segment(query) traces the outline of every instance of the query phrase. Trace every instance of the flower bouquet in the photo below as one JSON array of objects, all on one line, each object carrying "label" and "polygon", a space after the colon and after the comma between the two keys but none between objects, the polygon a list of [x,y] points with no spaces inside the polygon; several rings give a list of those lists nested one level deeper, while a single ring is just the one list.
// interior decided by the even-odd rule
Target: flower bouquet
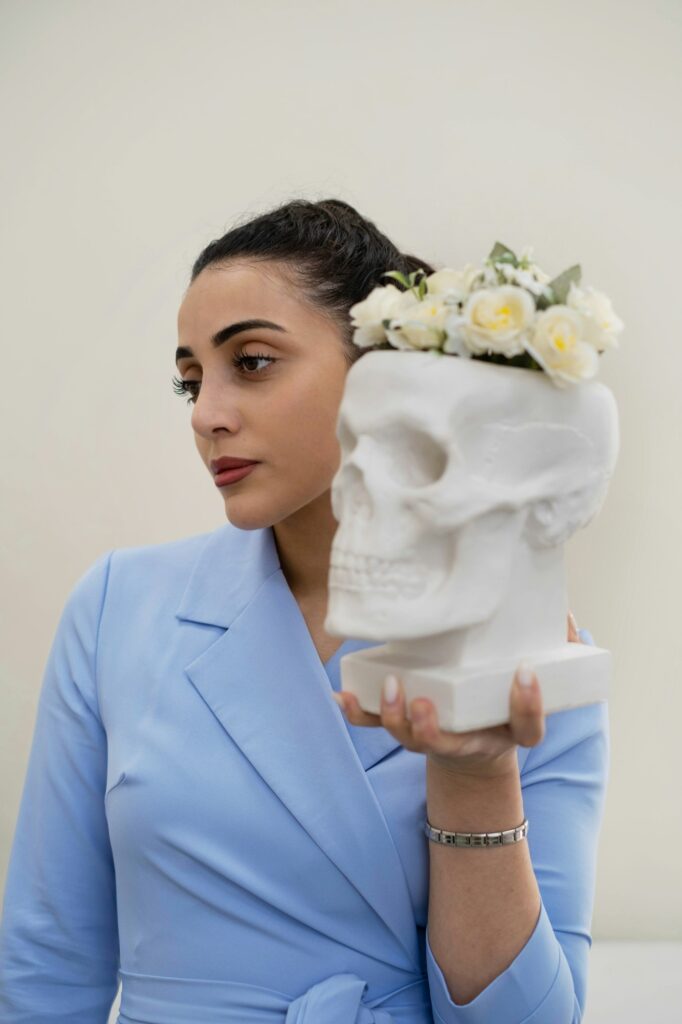
[{"label": "flower bouquet", "polygon": [[402,291],[392,284],[376,287],[364,300],[351,307],[355,344],[361,348],[392,347],[398,349],[426,350],[544,371],[556,386],[563,387],[596,376],[601,353],[618,345],[618,337],[624,325],[613,309],[608,297],[591,286],[580,287],[581,267],[576,264],[552,279],[532,259],[530,246],[520,256],[498,241],[481,267],[469,263],[461,270],[445,268],[428,275],[420,269],[407,276],[395,270],[382,275],[393,278],[405,287]]}]

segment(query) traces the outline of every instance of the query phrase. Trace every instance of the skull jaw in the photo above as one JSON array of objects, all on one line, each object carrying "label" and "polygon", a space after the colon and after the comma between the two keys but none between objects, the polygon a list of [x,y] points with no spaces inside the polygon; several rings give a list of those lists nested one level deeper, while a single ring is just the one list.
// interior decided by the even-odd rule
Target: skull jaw
[{"label": "skull jaw", "polygon": [[398,530],[394,524],[388,525],[382,519],[379,534],[381,543],[372,548],[368,546],[368,533],[361,537],[356,530],[339,529],[333,543],[329,584],[328,607],[325,629],[332,635],[374,639],[427,635],[439,630],[443,598],[456,556],[458,531],[440,535],[416,534]]},{"label": "skull jaw", "polygon": [[416,598],[402,594],[397,587],[392,595],[362,584],[350,589],[336,584],[333,569],[330,578],[328,609],[325,628],[329,634],[388,642],[398,661],[404,655],[453,672],[468,666],[492,663],[502,658],[518,659],[557,649],[566,643],[568,606],[563,546],[541,547],[532,546],[523,532],[528,510],[497,510],[478,518],[449,536],[448,561],[439,573],[427,572],[429,583]]},{"label": "skull jaw", "polygon": [[[448,606],[442,593],[434,594],[427,610],[434,617],[418,635],[413,619],[406,623],[407,608],[394,605],[387,643],[343,656],[340,663],[342,688],[356,695],[362,708],[371,713],[381,713],[381,686],[388,670],[399,673],[408,704],[416,697],[428,697],[436,705],[440,727],[446,731],[461,732],[501,724],[509,720],[509,697],[514,671],[523,657],[531,660],[541,683],[545,713],[607,699],[612,662],[608,651],[567,642],[567,599],[562,546],[534,547],[523,532],[524,510],[510,517],[513,525],[497,532],[497,545],[490,540],[496,536],[488,524],[488,548],[483,544],[482,519],[471,525],[460,546],[459,576],[455,573],[446,582],[453,599]],[[361,625],[355,600],[348,601],[350,633],[376,639],[377,608],[369,595],[366,599],[367,616]],[[466,589],[467,566],[476,565],[472,584],[479,587],[475,595]],[[486,577],[474,556],[485,553]],[[343,594],[337,593],[334,608],[343,610]],[[448,625],[438,633],[435,624],[444,625],[446,612]]]}]

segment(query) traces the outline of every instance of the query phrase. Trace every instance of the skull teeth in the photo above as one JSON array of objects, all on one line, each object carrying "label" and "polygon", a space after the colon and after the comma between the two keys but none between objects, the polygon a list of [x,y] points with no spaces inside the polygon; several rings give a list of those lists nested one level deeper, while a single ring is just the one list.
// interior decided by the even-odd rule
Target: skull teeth
[{"label": "skull teeth", "polygon": [[348,590],[365,590],[370,589],[394,594],[399,593],[405,596],[416,596],[424,589],[425,581],[423,574],[415,573],[413,566],[403,560],[387,559],[372,555],[368,556],[353,552],[334,550],[331,564],[330,584]]}]

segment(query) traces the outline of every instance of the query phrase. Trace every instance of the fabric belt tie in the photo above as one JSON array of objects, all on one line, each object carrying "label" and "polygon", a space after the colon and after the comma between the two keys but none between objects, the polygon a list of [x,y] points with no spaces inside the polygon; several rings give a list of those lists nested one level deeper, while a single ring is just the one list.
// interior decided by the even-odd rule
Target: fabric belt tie
[{"label": "fabric belt tie", "polygon": [[367,986],[366,982],[353,973],[338,973],[313,986],[290,1004],[286,1016],[286,1024],[337,1024],[395,1024],[395,1019],[387,1009],[378,1008],[374,1009],[362,1002],[363,993]]},{"label": "fabric belt tie", "polygon": [[140,974],[119,970],[122,985],[118,1024],[195,1024],[199,1020],[204,1024],[432,1024],[433,1019],[427,977],[420,977],[373,1001],[362,1000],[368,983],[355,973],[337,973],[313,985],[304,993],[294,998],[278,990],[224,980],[198,979]]}]

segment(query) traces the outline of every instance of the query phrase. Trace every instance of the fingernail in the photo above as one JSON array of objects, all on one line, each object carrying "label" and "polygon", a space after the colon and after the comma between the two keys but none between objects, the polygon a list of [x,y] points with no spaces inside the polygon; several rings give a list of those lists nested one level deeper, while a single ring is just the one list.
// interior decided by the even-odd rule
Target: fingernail
[{"label": "fingernail", "polygon": [[390,674],[386,676],[383,689],[383,696],[385,701],[390,704],[394,703],[397,699],[399,694],[399,686],[397,676],[393,674]]},{"label": "fingernail", "polygon": [[570,610],[568,613],[570,622],[574,631],[577,633],[579,632],[578,630],[577,623],[573,614]]},{"label": "fingernail", "polygon": [[589,630],[585,628],[581,628],[578,632],[582,642],[592,645],[595,645],[595,642]]},{"label": "fingernail", "polygon": [[343,699],[339,693],[332,692],[331,696],[340,708],[343,710],[344,706]]},{"label": "fingernail", "polygon": [[520,664],[517,670],[517,677],[519,684],[523,687],[530,687],[533,682],[533,670],[529,662],[524,660]]}]

